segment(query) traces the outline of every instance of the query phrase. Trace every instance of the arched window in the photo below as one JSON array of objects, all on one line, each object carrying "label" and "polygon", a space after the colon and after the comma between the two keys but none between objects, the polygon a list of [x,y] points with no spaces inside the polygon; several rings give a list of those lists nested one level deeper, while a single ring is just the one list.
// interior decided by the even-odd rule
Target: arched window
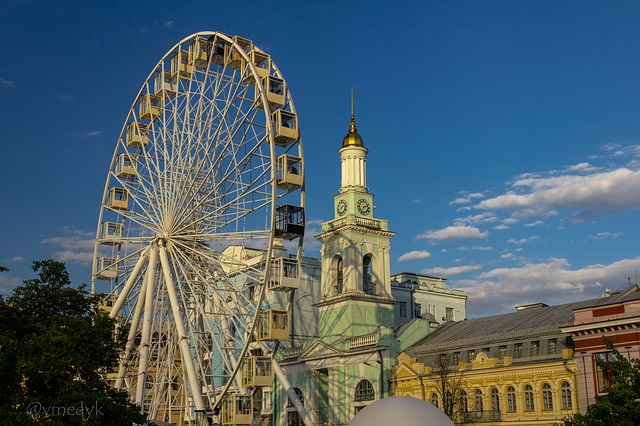
[{"label": "arched window", "polygon": [[550,385],[546,383],[542,386],[542,388],[543,410],[548,411],[553,410],[553,399]]},{"label": "arched window", "polygon": [[434,392],[431,396],[431,404],[435,406],[435,407],[439,407],[438,400],[438,395],[435,393]]},{"label": "arched window", "polygon": [[498,390],[494,387],[491,391],[491,410],[495,412],[500,412],[499,394]]},{"label": "arched window", "polygon": [[[297,410],[294,405],[291,401],[291,399],[287,397],[287,426],[302,426],[303,423]],[[300,401],[303,406],[304,404],[304,397],[302,392],[299,388],[295,387],[293,389],[296,395]]]},{"label": "arched window", "polygon": [[533,412],[534,410],[534,399],[533,390],[531,386],[527,384],[524,388],[525,411],[526,412]]},{"label": "arched window", "polygon": [[341,256],[337,255],[333,259],[331,263],[330,276],[330,288],[325,290],[328,295],[333,295],[342,294],[344,287],[343,261]]},{"label": "arched window", "polygon": [[375,294],[373,279],[373,263],[370,255],[365,255],[363,259],[363,291],[367,294]]},{"label": "arched window", "polygon": [[445,393],[444,404],[444,408],[445,414],[449,415],[453,413],[453,397],[450,391]]},{"label": "arched window", "polygon": [[510,385],[507,389],[506,393],[507,397],[507,411],[510,412],[516,412],[517,410],[515,389],[511,386]]},{"label": "arched window", "polygon": [[563,410],[572,409],[572,399],[571,390],[570,386],[568,382],[564,381],[561,385],[562,408]]},{"label": "arched window", "polygon": [[363,379],[358,384],[355,390],[354,401],[358,402],[365,401],[370,401],[375,399],[375,392],[372,384],[369,380]]},{"label": "arched window", "polygon": [[467,394],[466,393],[465,391],[461,391],[460,394],[460,410],[463,414],[468,412]]},{"label": "arched window", "polygon": [[483,404],[482,395],[482,391],[478,389],[478,390],[475,391],[475,411],[478,412],[482,412],[483,410]]}]

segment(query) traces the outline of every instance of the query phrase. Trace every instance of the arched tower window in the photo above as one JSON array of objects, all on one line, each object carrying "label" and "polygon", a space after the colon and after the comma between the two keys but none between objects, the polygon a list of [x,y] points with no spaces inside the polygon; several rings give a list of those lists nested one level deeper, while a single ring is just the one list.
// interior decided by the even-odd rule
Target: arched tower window
[{"label": "arched tower window", "polygon": [[460,394],[460,411],[463,413],[467,413],[468,411],[467,395],[466,391],[461,391]]},{"label": "arched tower window", "polygon": [[367,294],[375,294],[375,291],[373,279],[374,274],[373,273],[373,264],[372,259],[370,255],[365,255],[363,259],[363,291]]},{"label": "arched tower window", "polygon": [[330,276],[330,287],[327,292],[330,295],[334,295],[343,293],[344,287],[344,280],[343,265],[343,261],[341,256],[337,255],[333,259],[331,263]]}]

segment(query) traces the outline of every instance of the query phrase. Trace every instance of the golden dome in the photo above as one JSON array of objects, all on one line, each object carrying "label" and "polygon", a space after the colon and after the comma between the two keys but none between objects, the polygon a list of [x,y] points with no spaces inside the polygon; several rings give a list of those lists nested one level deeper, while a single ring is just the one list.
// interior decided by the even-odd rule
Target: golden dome
[{"label": "golden dome", "polygon": [[349,133],[343,138],[342,147],[351,147],[349,146],[365,147],[361,136],[357,132],[355,122],[354,115],[352,114],[350,126]]}]

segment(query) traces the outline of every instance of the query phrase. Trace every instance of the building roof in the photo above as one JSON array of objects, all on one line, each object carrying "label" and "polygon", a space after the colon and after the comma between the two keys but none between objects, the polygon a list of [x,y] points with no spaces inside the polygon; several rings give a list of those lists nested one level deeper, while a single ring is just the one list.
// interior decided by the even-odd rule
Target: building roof
[{"label": "building roof", "polygon": [[633,286],[624,292],[614,293],[602,298],[551,306],[540,304],[525,305],[515,312],[481,318],[442,323],[436,330],[414,345],[408,348],[408,352],[417,355],[433,352],[478,345],[482,345],[511,340],[522,340],[539,336],[557,334],[562,334],[560,327],[572,325],[574,317],[574,310],[583,308],[608,305],[640,297],[637,286]]}]

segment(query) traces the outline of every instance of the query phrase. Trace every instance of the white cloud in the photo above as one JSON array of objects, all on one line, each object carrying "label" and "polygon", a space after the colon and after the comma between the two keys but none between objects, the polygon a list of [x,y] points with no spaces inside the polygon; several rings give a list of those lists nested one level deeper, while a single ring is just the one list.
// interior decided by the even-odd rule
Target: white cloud
[{"label": "white cloud", "polygon": [[461,251],[489,251],[493,249],[491,246],[473,246],[471,247],[460,247],[456,250]]},{"label": "white cloud", "polygon": [[171,28],[173,26],[174,22],[173,20],[169,20],[171,21],[167,21],[164,25],[164,28]]},{"label": "white cloud", "polygon": [[640,257],[629,259],[625,259],[606,265],[595,264],[572,270],[568,261],[563,258],[555,258],[539,263],[529,263],[521,267],[507,268],[498,268],[479,274],[476,280],[466,280],[450,283],[450,287],[463,288],[475,308],[483,315],[513,311],[515,306],[539,302],[554,305],[600,297],[606,287],[615,290],[626,288],[629,276],[640,267]]},{"label": "white cloud", "polygon": [[75,101],[75,97],[70,95],[65,94],[61,94],[57,97],[59,97],[59,99],[65,102],[71,102]]},{"label": "white cloud", "polygon": [[2,77],[0,77],[0,91],[3,91],[13,89],[15,86],[15,81],[11,81],[6,79]]},{"label": "white cloud", "polygon": [[445,277],[456,275],[467,272],[477,270],[482,268],[478,265],[464,265],[462,266],[458,266],[446,268],[442,267],[426,268],[420,271],[422,274],[433,275],[441,277]]},{"label": "white cloud", "polygon": [[456,226],[463,225],[471,225],[487,223],[491,223],[501,220],[492,212],[484,212],[477,215],[468,216],[463,218],[457,218],[453,221]]},{"label": "white cloud", "polygon": [[573,175],[567,175],[552,177],[523,176],[512,185],[515,189],[527,191],[523,194],[519,194],[512,190],[502,195],[481,201],[474,208],[486,210],[493,210],[504,209],[511,210],[514,216],[521,217],[557,215],[560,208],[575,209],[579,211],[578,217],[591,217],[602,213],[619,212],[640,206],[640,171],[634,171],[627,168],[620,168],[615,170],[583,176]]},{"label": "white cloud", "polygon": [[617,239],[624,234],[621,232],[614,232],[616,233],[610,232],[599,232],[599,233],[589,236],[589,239],[594,240]]},{"label": "white cloud", "polygon": [[525,244],[527,244],[540,238],[539,236],[531,236],[531,237],[519,239],[511,239],[507,240],[507,243],[520,245]]},{"label": "white cloud", "polygon": [[524,224],[524,227],[533,227],[538,226],[543,224],[544,222],[540,220],[536,220],[536,221],[529,223]]},{"label": "white cloud", "polygon": [[3,260],[3,262],[10,263],[24,262],[25,258],[21,256],[16,256],[11,258]]},{"label": "white cloud", "polygon": [[399,257],[397,260],[401,262],[406,261],[429,258],[431,255],[431,253],[427,251],[421,250],[423,251],[412,251],[404,254]]},{"label": "white cloud", "polygon": [[64,249],[53,253],[52,257],[60,261],[86,264],[91,263],[93,257],[93,253],[95,238],[95,234],[91,232],[77,229],[73,227],[64,227],[64,235],[44,239],[40,243]]},{"label": "white cloud", "polygon": [[449,205],[452,205],[467,204],[473,201],[473,199],[480,198],[484,198],[484,194],[480,193],[473,193],[461,192],[462,195],[449,202]]},{"label": "white cloud", "polygon": [[443,240],[453,241],[460,240],[473,240],[486,238],[489,234],[488,231],[482,232],[476,227],[461,225],[456,225],[437,230],[431,230],[417,236],[416,239]]}]

